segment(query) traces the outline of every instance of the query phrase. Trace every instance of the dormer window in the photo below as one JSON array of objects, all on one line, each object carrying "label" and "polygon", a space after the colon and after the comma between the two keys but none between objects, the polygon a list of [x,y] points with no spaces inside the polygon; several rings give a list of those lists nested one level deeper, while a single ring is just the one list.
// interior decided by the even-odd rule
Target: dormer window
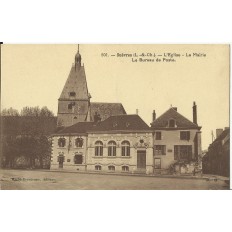
[{"label": "dormer window", "polygon": [[176,124],[175,120],[174,119],[170,119],[169,122],[169,127],[174,128]]},{"label": "dormer window", "polygon": [[71,97],[75,97],[76,95],[76,93],[74,92],[70,92],[69,95]]}]

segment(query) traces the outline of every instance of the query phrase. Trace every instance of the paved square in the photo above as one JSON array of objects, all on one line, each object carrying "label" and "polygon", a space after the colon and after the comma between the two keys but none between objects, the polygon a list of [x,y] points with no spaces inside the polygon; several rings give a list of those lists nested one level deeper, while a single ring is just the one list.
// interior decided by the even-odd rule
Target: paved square
[{"label": "paved square", "polygon": [[224,181],[220,180],[216,181],[201,179],[168,178],[164,177],[129,176],[92,174],[82,173],[72,173],[30,170],[1,170],[0,182],[2,190],[16,190],[14,189],[23,190],[79,190],[176,190],[180,189],[187,190],[192,190],[198,189],[207,190],[218,190],[229,189],[229,186]]}]

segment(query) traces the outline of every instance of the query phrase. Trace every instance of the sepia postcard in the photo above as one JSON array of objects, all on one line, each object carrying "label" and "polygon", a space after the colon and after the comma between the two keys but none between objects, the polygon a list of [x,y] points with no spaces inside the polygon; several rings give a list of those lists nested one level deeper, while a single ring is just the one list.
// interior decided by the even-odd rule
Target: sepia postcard
[{"label": "sepia postcard", "polygon": [[177,44],[59,44],[1,44],[1,120],[0,190],[223,190],[230,189],[230,135],[229,120],[230,46],[225,44]]}]

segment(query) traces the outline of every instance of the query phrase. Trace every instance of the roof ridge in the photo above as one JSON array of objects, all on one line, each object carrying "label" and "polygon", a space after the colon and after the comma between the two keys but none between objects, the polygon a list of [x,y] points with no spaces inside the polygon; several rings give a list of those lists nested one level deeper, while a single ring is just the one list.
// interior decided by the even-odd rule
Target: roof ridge
[{"label": "roof ridge", "polygon": [[118,104],[122,105],[122,103],[118,102],[91,102],[89,103],[93,103],[97,104],[95,103],[100,104]]},{"label": "roof ridge", "polygon": [[172,108],[174,111],[187,120],[193,124],[197,126],[199,125],[195,123],[190,120],[181,114],[177,111]]},{"label": "roof ridge", "polygon": [[195,127],[199,127],[198,124],[194,123],[190,120],[184,116],[175,109],[175,107],[171,107],[162,114],[155,120],[149,125],[153,126],[151,127],[156,126],[161,123],[162,125],[162,121],[167,120],[167,117],[171,118],[171,116],[176,117],[177,122],[178,121],[182,119],[184,122],[185,120],[185,124],[187,124],[192,127],[194,126]]},{"label": "roof ridge", "polygon": [[172,108],[170,108],[167,110],[153,121],[151,124],[152,124],[165,114],[167,112]]}]

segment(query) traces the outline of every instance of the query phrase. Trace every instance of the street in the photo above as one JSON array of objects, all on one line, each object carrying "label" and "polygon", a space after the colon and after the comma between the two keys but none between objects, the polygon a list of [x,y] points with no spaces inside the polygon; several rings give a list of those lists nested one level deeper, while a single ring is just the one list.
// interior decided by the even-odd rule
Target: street
[{"label": "street", "polygon": [[0,183],[1,190],[180,190],[220,190],[229,189],[229,187],[223,180],[214,181],[212,180],[208,181],[204,179],[190,179],[178,177],[174,178],[162,177],[130,176],[110,175],[105,175],[81,173],[52,172],[48,170],[47,171],[39,170],[1,170]]}]

